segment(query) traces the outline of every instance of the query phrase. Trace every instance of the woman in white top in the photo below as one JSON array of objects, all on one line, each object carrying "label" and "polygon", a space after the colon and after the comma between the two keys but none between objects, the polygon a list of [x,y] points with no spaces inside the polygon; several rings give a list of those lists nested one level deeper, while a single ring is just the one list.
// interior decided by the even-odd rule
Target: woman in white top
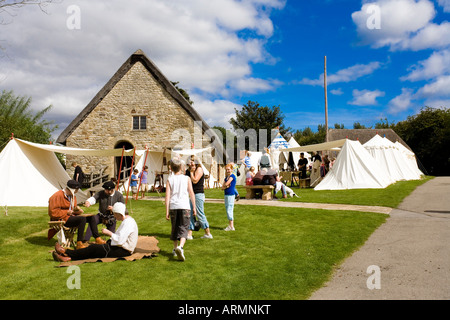
[{"label": "woman in white top", "polygon": [[190,206],[189,199],[191,200],[193,208],[193,215],[196,217],[195,196],[190,178],[184,174],[182,168],[184,168],[183,163],[180,159],[176,158],[171,160],[171,170],[174,174],[168,178],[168,182],[166,186],[166,195],[165,199],[166,209],[166,219],[171,221],[172,227],[170,239],[173,241],[173,254],[177,256],[179,260],[184,261],[185,259],[183,248],[185,244],[189,229],[190,217]]}]

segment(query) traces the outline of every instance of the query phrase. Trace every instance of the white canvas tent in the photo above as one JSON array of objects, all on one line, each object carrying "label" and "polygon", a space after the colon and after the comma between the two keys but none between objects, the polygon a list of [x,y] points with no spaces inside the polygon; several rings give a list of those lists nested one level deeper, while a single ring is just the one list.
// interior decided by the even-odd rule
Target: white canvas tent
[{"label": "white canvas tent", "polygon": [[383,170],[395,181],[420,179],[420,176],[408,166],[407,161],[405,157],[395,144],[386,138],[383,138],[377,134],[375,136],[363,145],[375,159],[379,164],[382,170]]},{"label": "white canvas tent", "polygon": [[416,157],[414,153],[408,149],[402,144],[396,140],[395,145],[400,151],[404,156],[406,165],[409,167],[412,172],[414,172],[415,176],[419,178],[423,175],[423,173],[419,168],[418,166]]},{"label": "white canvas tent", "polygon": [[339,139],[341,140],[337,140],[329,142],[322,143],[303,146],[296,147],[292,147],[282,150],[285,152],[308,152],[330,150],[336,150],[344,145],[347,139]]},{"label": "white canvas tent", "polygon": [[278,150],[286,148],[290,147],[289,146],[288,142],[286,141],[282,135],[278,132],[274,139],[273,139],[271,143],[268,147],[269,150],[274,149],[274,150]]},{"label": "white canvas tent", "polygon": [[[52,194],[66,186],[67,181],[71,179],[53,152],[90,156],[122,156],[122,149],[110,149],[100,150],[71,148],[49,145],[28,142],[20,139],[15,138],[10,140],[0,154],[0,174],[1,178],[0,191],[0,206],[48,206],[48,200]],[[87,197],[80,189],[77,194],[77,199],[79,203],[84,201]],[[128,150],[123,153],[126,155],[132,155],[133,151]]]},{"label": "white canvas tent", "polygon": [[345,141],[340,152],[337,157],[335,162],[332,168],[318,185],[313,190],[339,190],[350,189],[373,188],[384,188],[393,182],[380,167],[376,161],[362,145],[359,141],[355,141],[344,139]]},{"label": "white canvas tent", "polygon": [[382,170],[386,172],[391,179],[395,182],[403,179],[403,175],[401,171],[400,165],[396,156],[395,151],[391,146],[387,144],[385,140],[377,134],[364,144],[364,148],[368,151],[377,162]]},{"label": "white canvas tent", "polygon": [[279,170],[280,165],[282,165],[288,161],[287,156],[286,154],[281,151],[286,148],[290,147],[289,143],[285,140],[283,136],[278,132],[277,134],[268,147],[271,160],[271,165],[272,169]]}]

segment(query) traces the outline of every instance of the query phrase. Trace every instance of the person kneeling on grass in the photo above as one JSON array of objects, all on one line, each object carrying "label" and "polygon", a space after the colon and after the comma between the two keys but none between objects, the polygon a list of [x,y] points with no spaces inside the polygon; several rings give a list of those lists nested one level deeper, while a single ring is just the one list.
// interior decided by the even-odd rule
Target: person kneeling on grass
[{"label": "person kneeling on grass", "polygon": [[58,242],[55,245],[55,250],[52,254],[55,261],[65,262],[73,260],[81,260],[93,258],[116,258],[129,256],[132,254],[136,247],[138,239],[138,228],[135,220],[130,216],[125,214],[125,204],[118,202],[114,204],[114,205],[112,210],[117,220],[122,221],[121,224],[115,233],[113,233],[107,229],[102,229],[102,233],[112,238],[104,244],[92,244],[85,248],[76,250],[65,249],[60,246]]}]

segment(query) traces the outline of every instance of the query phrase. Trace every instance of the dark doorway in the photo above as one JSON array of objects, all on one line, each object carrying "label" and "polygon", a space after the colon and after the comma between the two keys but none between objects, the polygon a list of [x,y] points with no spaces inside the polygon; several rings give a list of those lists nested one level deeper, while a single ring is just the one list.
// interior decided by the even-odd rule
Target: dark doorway
[{"label": "dark doorway", "polygon": [[[131,168],[133,157],[131,156],[124,156],[121,162],[121,156],[117,156],[119,157],[115,157],[115,177],[113,178],[118,178],[119,172],[119,167],[122,172],[120,176],[120,179],[125,179],[129,177],[131,173]],[[116,143],[115,147],[116,149],[120,149],[125,148],[125,150],[133,149],[134,147],[130,142],[126,141],[120,141]]]}]

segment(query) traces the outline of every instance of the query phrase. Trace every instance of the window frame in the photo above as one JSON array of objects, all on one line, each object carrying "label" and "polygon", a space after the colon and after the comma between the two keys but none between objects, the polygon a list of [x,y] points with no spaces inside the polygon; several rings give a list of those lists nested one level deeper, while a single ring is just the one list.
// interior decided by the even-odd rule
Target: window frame
[{"label": "window frame", "polygon": [[[147,116],[145,115],[133,115],[132,118],[132,131],[147,131]],[[135,119],[138,118],[138,128],[135,128]],[[145,128],[143,128],[143,125],[145,125]]]}]

